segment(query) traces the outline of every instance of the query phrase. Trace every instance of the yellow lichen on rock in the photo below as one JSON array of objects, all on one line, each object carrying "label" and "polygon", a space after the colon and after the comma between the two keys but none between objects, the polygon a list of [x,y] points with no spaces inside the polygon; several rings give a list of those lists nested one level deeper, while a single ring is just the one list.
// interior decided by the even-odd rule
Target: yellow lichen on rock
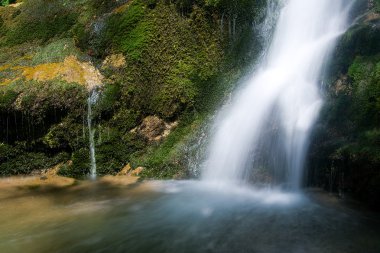
[{"label": "yellow lichen on rock", "polygon": [[102,68],[120,68],[125,66],[126,64],[126,60],[123,54],[114,54],[107,56],[105,60],[103,61]]},{"label": "yellow lichen on rock", "polygon": [[19,67],[23,70],[22,74],[26,80],[47,81],[59,78],[66,81],[70,83],[74,82],[79,84],[84,85],[90,90],[95,87],[101,85],[103,80],[103,76],[101,74],[91,63],[87,62],[80,62],[76,56],[69,56],[65,58],[64,62],[56,63],[50,63],[42,64],[30,67]]},{"label": "yellow lichen on rock", "polygon": [[113,10],[113,13],[117,13],[115,14],[121,13],[125,11],[126,11],[129,6],[133,1],[128,1],[128,2],[118,7]]}]

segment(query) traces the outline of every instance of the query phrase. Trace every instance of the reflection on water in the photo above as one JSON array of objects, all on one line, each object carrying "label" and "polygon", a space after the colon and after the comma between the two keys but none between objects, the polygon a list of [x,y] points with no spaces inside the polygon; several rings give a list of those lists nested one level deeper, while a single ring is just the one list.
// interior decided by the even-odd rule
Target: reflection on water
[{"label": "reflection on water", "polygon": [[304,195],[273,190],[240,188],[231,186],[218,187],[200,182],[187,181],[183,182],[158,182],[157,181],[120,187],[113,186],[102,183],[94,183],[49,192],[37,191],[0,195],[0,253],[15,252],[35,253],[56,252],[129,252],[253,252],[332,252],[337,253],[380,252],[380,222],[378,216],[356,212],[332,201],[327,201],[309,194]]}]

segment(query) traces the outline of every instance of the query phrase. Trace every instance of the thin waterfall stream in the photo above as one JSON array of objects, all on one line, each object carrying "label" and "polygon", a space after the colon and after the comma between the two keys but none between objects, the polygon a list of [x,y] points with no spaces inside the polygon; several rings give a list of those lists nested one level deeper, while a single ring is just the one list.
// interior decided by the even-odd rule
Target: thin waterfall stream
[{"label": "thin waterfall stream", "polygon": [[93,105],[95,105],[99,97],[99,93],[94,88],[92,91],[91,89],[89,96],[87,100],[87,104],[88,108],[87,113],[87,121],[89,137],[89,141],[90,159],[90,178],[94,180],[97,176],[96,158],[95,143],[94,136],[95,138],[95,130],[92,124],[93,120],[93,116],[92,109]]}]

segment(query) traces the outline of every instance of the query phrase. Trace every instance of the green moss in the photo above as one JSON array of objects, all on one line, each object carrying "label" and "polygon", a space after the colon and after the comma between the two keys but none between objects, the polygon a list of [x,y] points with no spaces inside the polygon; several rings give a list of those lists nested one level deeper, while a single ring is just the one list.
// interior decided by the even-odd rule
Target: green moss
[{"label": "green moss", "polygon": [[194,131],[200,126],[204,119],[201,117],[195,119],[194,116],[189,115],[183,117],[179,126],[161,143],[149,147],[148,150],[144,151],[143,155],[136,153],[134,157],[132,157],[132,164],[134,167],[141,166],[145,168],[141,175],[144,178],[170,179],[173,178],[182,178],[187,176],[187,169],[185,163],[183,150]]},{"label": "green moss", "polygon": [[106,84],[102,89],[99,100],[98,101],[94,107],[93,112],[94,115],[103,115],[102,119],[104,117],[108,119],[108,117],[114,110],[120,106],[120,103],[121,89],[120,85],[116,83],[117,84]]},{"label": "green moss", "polygon": [[375,0],[374,3],[374,9],[376,12],[380,12],[380,0]]},{"label": "green moss", "polygon": [[107,130],[103,139],[102,143],[96,146],[96,150],[97,170],[99,175],[114,174],[118,172],[129,162],[131,154],[137,151],[142,149],[146,144],[142,139],[137,136],[130,134],[123,135],[116,129],[112,128]]},{"label": "green moss", "polygon": [[6,110],[11,107],[12,107],[12,105],[15,101],[17,97],[19,94],[20,93],[16,91],[7,87],[6,88],[0,89],[0,110]]},{"label": "green moss", "polygon": [[43,153],[39,152],[30,152],[22,148],[22,146],[18,145],[13,146],[2,143],[0,145],[0,175],[5,176],[31,173],[34,170],[38,170],[47,169],[61,162],[66,160],[68,157],[66,153],[61,153],[57,155],[53,156],[49,156]]},{"label": "green moss", "polygon": [[69,109],[74,113],[82,113],[83,104],[86,101],[87,93],[86,89],[82,86],[74,83],[68,83],[58,80],[46,82],[26,81],[19,81],[8,89],[13,90],[6,93],[7,94],[19,94],[16,109],[29,113],[33,117],[36,122],[42,121],[45,117],[49,115],[49,112],[65,111]]},{"label": "green moss", "polygon": [[131,59],[136,60],[140,58],[143,49],[148,41],[152,28],[152,23],[148,20],[144,18],[147,12],[147,8],[143,1],[135,0],[129,5],[125,11],[111,15],[106,22],[104,30],[100,35],[100,37],[95,39],[93,43],[95,52],[101,54],[111,46],[118,51],[128,55]]},{"label": "green moss", "polygon": [[90,169],[90,165],[89,150],[86,148],[81,148],[73,153],[71,156],[71,160],[72,162],[68,164],[66,164],[59,170],[58,174],[64,176],[79,178],[83,178],[89,175]]},{"label": "green moss", "polygon": [[135,28],[130,31],[123,39],[120,46],[120,51],[127,55],[129,58],[133,60],[137,60],[141,58],[143,50],[147,44],[149,39],[150,38],[153,27],[152,23],[149,22],[145,20],[138,23]]},{"label": "green moss", "polygon": [[197,93],[197,87],[190,79],[194,72],[194,66],[186,63],[181,60],[170,72],[165,83],[162,88],[159,92],[155,97],[155,107],[158,111],[162,112],[163,116],[167,118],[175,115],[175,113],[183,111],[187,106],[192,106],[195,100]]},{"label": "green moss", "polygon": [[128,65],[124,75],[122,93],[129,106],[147,114],[156,114],[167,119],[177,118],[183,111],[193,108],[195,100],[199,95],[200,85],[217,72],[222,54],[218,35],[213,26],[206,17],[204,10],[195,7],[192,17],[184,17],[177,13],[175,6],[160,3],[153,9],[148,11],[145,18],[154,22],[153,29],[146,47],[142,50],[141,59],[137,62],[127,56]]},{"label": "green moss", "polygon": [[135,111],[131,109],[122,108],[115,113],[110,121],[110,124],[114,127],[119,129],[119,131],[123,134],[135,127],[136,127],[141,117],[140,113]]},{"label": "green moss", "polygon": [[62,62],[66,59],[65,58],[71,55],[80,56],[82,54],[76,47],[73,39],[67,38],[63,39],[57,40],[45,46],[38,49],[36,53],[33,57],[31,64],[34,65],[57,62]]},{"label": "green moss", "polygon": [[377,58],[367,58],[357,57],[350,67],[348,73],[353,81],[353,90],[352,94],[353,104],[352,108],[354,114],[353,116],[359,127],[366,128],[379,125],[380,123],[380,73],[379,75],[380,67],[380,60]]},{"label": "green moss", "polygon": [[87,145],[86,133],[82,133],[84,131],[82,122],[77,122],[70,117],[67,117],[61,121],[61,122],[50,127],[47,133],[42,139],[43,142],[48,148],[57,150],[69,150],[67,151],[77,150],[86,145]]},{"label": "green moss", "polygon": [[45,42],[56,36],[61,35],[68,32],[75,23],[79,14],[72,10],[65,0],[55,0],[47,2],[42,0],[27,0],[19,8],[19,14],[13,19],[11,24],[6,29],[6,34],[5,36],[7,45],[12,45],[19,44],[30,41],[37,40]]},{"label": "green moss", "polygon": [[0,2],[0,6],[7,6],[8,5],[17,2],[14,0],[1,0]]},{"label": "green moss", "polygon": [[[129,1],[120,9],[118,1],[86,0],[77,1],[59,0],[29,0],[17,8],[6,8],[6,14],[1,13],[0,64],[10,63],[14,66],[26,66],[54,62],[62,62],[69,54],[90,59],[98,66],[106,56],[115,53],[122,53],[126,60],[125,66],[118,68],[101,69],[106,79],[99,99],[93,110],[98,171],[100,175],[117,173],[126,163],[133,161],[134,165],[147,167],[144,177],[165,178],[186,174],[183,159],[183,147],[200,121],[197,117],[213,110],[231,87],[230,82],[237,80],[242,73],[225,63],[225,51],[231,41],[226,40],[225,31],[221,31],[218,23],[222,13],[226,11],[225,18],[230,17],[232,7],[227,1],[222,4],[207,4],[203,1],[171,1],[139,0]],[[85,177],[89,171],[88,129],[85,123],[88,93],[85,87],[56,80],[45,82],[25,81],[20,79],[5,87],[0,89],[0,113],[2,140],[16,153],[17,142],[22,141],[26,146],[18,150],[21,160],[29,161],[34,158],[38,162],[62,152],[69,153],[72,164],[68,163],[61,169],[60,174],[79,178]],[[180,119],[181,124],[163,143],[149,144],[141,137],[130,132],[148,115],[157,115],[169,121]],[[252,16],[244,21],[243,9],[252,14],[252,8],[256,3],[244,1],[234,9],[239,17],[238,24],[251,24]],[[0,73],[1,80],[18,77],[21,70],[11,71],[7,70]],[[14,173],[23,173],[30,170],[14,167]],[[94,25],[99,25],[100,30],[94,30]]]},{"label": "green moss", "polygon": [[60,16],[54,17],[50,20],[30,22],[30,24],[26,21],[22,23],[17,27],[13,27],[9,29],[6,35],[7,39],[7,44],[20,44],[28,41],[37,40],[41,40],[45,42],[54,36],[62,34],[70,29],[75,23],[77,16],[74,14],[68,14],[65,16]]},{"label": "green moss", "polygon": [[[380,134],[379,130],[380,120],[380,61],[378,44],[376,39],[380,34],[376,27],[362,21],[353,28],[344,36],[338,51],[342,58],[334,58],[340,68],[333,68],[341,75],[340,85],[344,86],[344,91],[337,91],[338,86],[333,88],[323,111],[311,153],[311,163],[314,169],[313,181],[326,188],[343,191],[369,203],[375,207],[380,207],[380,203],[375,196],[379,190],[377,184],[380,173],[378,169],[380,165]],[[330,183],[328,175],[335,174],[337,179]],[[347,51],[342,54],[342,48]]]}]

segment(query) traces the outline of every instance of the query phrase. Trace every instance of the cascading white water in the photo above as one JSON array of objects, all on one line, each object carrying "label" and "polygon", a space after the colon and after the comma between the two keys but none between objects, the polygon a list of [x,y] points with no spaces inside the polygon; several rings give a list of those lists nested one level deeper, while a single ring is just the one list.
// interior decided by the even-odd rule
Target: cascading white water
[{"label": "cascading white water", "polygon": [[95,134],[95,129],[93,129],[92,124],[93,117],[92,112],[92,107],[97,101],[99,97],[99,93],[94,89],[90,92],[90,94],[87,100],[88,109],[87,114],[87,122],[89,135],[89,139],[90,159],[90,178],[92,179],[96,179],[97,173],[96,161],[95,150],[95,142],[94,138]]},{"label": "cascading white water", "polygon": [[[319,90],[320,79],[323,66],[327,59],[338,36],[345,32],[348,12],[351,1],[347,0],[289,0],[283,2],[271,44],[259,67],[252,75],[242,89],[236,94],[231,102],[219,115],[214,124],[215,133],[211,141],[208,157],[203,165],[203,179],[221,182],[240,182],[246,179],[256,164],[263,143],[270,143],[267,157],[275,162],[274,174],[283,174],[283,182],[296,189],[300,185],[305,154],[308,144],[308,138],[313,125],[318,115],[322,102]],[[269,141],[268,132],[277,132],[276,138]]]}]

